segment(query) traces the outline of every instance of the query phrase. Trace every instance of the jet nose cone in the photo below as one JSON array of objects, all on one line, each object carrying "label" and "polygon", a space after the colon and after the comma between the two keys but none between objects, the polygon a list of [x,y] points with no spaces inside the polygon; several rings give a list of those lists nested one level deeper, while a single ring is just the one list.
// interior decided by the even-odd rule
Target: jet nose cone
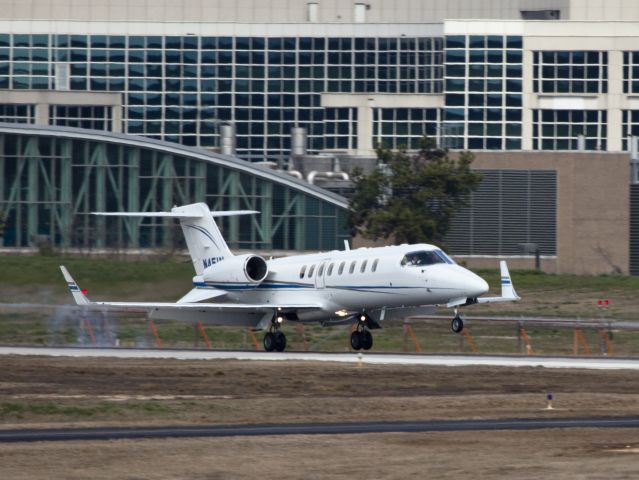
[{"label": "jet nose cone", "polygon": [[476,280],[476,284],[475,287],[478,292],[475,296],[479,296],[489,291],[489,287],[486,281],[482,278],[478,276],[477,276]]},{"label": "jet nose cone", "polygon": [[479,296],[485,293],[489,290],[489,286],[485,280],[477,275],[471,272],[468,273],[466,280],[467,294],[469,298],[474,298]]}]

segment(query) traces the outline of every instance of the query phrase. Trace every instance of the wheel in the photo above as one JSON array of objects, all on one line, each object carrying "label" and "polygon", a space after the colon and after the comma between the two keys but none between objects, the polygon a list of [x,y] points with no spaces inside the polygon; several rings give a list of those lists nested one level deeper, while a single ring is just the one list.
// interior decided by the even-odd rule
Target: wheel
[{"label": "wheel", "polygon": [[351,333],[351,334],[350,340],[351,346],[353,350],[360,350],[362,347],[362,336],[360,332],[359,331],[355,331]]},{"label": "wheel", "polygon": [[373,345],[373,336],[371,332],[367,329],[365,329],[360,332],[361,344],[363,350],[370,350]]},{"label": "wheel", "polygon": [[277,340],[275,334],[272,332],[267,332],[264,337],[263,342],[264,347],[265,351],[270,352],[274,351],[276,348],[277,344]]},{"label": "wheel", "polygon": [[278,330],[274,332],[275,338],[275,348],[274,346],[275,351],[279,352],[283,352],[285,349],[287,341],[286,337],[284,333]]},{"label": "wheel", "polygon": [[451,323],[451,327],[452,331],[456,333],[460,333],[463,329],[464,328],[463,321],[459,316],[455,316]]}]

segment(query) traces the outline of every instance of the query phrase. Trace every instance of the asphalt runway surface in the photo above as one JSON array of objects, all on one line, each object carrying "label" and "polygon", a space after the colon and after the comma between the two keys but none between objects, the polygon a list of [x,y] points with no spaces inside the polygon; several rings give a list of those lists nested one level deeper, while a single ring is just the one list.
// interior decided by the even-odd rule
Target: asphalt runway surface
[{"label": "asphalt runway surface", "polygon": [[405,433],[516,430],[528,430],[565,428],[639,428],[639,417],[610,418],[581,418],[478,420],[429,421],[415,422],[384,422],[338,423],[281,424],[188,426],[150,427],[116,427],[94,428],[46,429],[0,430],[0,443],[48,441],[83,441],[129,439],[188,438],[207,437],[256,436],[291,435],[333,435],[383,433]]},{"label": "asphalt runway surface", "polygon": [[0,355],[24,355],[78,357],[166,359],[197,360],[246,360],[269,361],[319,361],[373,364],[413,365],[468,366],[539,367],[573,369],[606,369],[639,370],[639,359],[600,357],[559,357],[525,356],[464,355],[398,354],[372,353],[368,352],[362,353],[275,352],[249,351],[193,350],[108,348],[79,348],[75,347],[63,348],[37,347],[0,347]]}]

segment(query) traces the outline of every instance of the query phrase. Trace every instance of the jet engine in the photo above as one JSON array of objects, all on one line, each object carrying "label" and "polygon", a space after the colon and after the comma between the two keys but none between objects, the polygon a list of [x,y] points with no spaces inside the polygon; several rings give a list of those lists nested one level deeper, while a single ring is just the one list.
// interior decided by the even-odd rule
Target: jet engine
[{"label": "jet engine", "polygon": [[245,254],[247,255],[232,256],[210,266],[204,270],[202,277],[205,282],[211,282],[221,284],[251,284],[255,286],[259,285],[266,277],[268,273],[268,267],[266,261],[260,256],[252,254]]}]

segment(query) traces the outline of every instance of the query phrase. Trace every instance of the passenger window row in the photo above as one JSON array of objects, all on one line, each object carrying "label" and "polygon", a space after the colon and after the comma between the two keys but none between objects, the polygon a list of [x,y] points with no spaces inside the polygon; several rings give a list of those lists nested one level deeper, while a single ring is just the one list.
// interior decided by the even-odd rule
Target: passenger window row
[{"label": "passenger window row", "polygon": [[[307,273],[307,265],[303,265],[300,270],[299,276],[302,280],[305,276],[308,278],[312,278],[315,270],[316,265],[314,264],[309,267]],[[347,263],[346,261],[342,261],[337,268],[337,275],[343,275]],[[326,276],[332,276],[333,274],[336,263],[331,262],[326,269]],[[348,271],[349,275],[354,273],[358,262],[356,260],[351,262]],[[370,269],[372,273],[376,272],[379,263],[379,259],[375,259],[372,263]],[[359,271],[365,274],[368,263],[368,260],[364,260],[361,264]],[[325,264],[321,264],[317,272],[317,276],[320,277],[324,274],[324,270]]]}]

